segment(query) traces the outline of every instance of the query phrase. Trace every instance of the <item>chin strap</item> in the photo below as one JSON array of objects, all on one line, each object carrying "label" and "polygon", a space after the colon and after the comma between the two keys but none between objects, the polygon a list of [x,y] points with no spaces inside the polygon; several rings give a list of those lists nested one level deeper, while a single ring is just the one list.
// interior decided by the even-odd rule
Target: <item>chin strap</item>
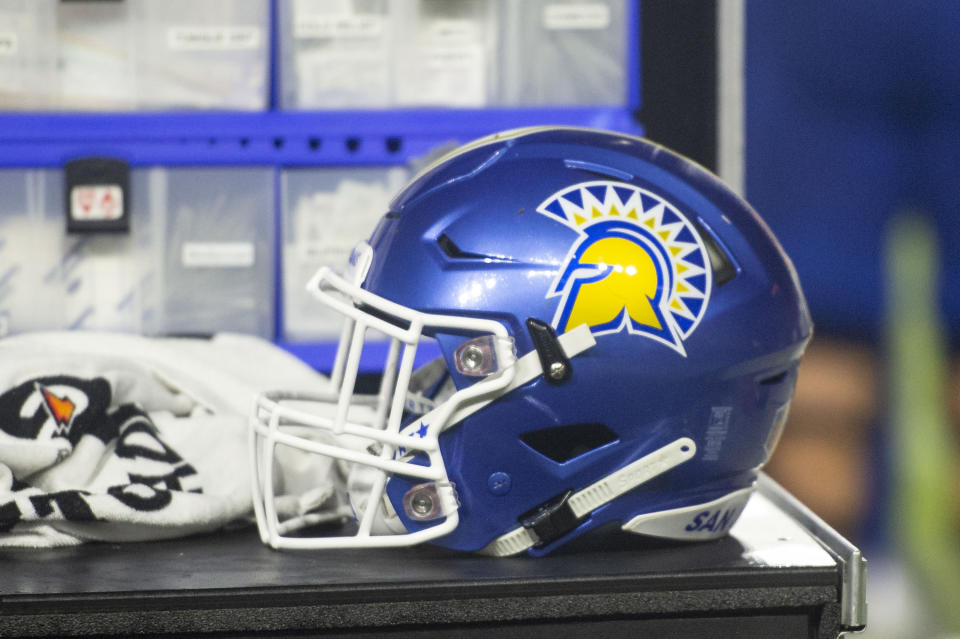
[{"label": "chin strap", "polygon": [[523,520],[522,525],[495,539],[479,552],[493,556],[506,556],[516,554],[536,546],[546,545],[576,527],[592,511],[692,458],[696,452],[696,444],[691,438],[680,438],[618,470],[577,492],[570,491],[559,498],[543,506],[531,516]]}]

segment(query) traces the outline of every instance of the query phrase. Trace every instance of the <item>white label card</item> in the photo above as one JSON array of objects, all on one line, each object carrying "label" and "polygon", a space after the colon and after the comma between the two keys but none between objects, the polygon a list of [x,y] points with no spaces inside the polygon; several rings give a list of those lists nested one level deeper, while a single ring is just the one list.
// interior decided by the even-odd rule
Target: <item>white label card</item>
[{"label": "white label card", "polygon": [[257,26],[175,26],[169,28],[167,32],[167,45],[172,50],[193,51],[251,50],[260,48],[262,40],[261,28]]},{"label": "white label card", "polygon": [[610,6],[600,3],[572,3],[568,4],[551,4],[544,6],[542,14],[542,25],[549,30],[596,30],[605,29],[610,26],[611,19]]},{"label": "white label card", "polygon": [[384,32],[384,20],[382,16],[376,15],[342,15],[310,14],[297,16],[294,25],[294,36],[298,39],[318,38],[351,39],[376,38],[381,37]]},{"label": "white label card", "polygon": [[464,19],[434,19],[427,25],[426,35],[432,42],[457,46],[481,42],[482,37],[482,25],[476,21]]},{"label": "white label card", "polygon": [[185,242],[181,248],[181,261],[183,266],[187,268],[248,268],[253,266],[255,262],[255,248],[253,242]]}]

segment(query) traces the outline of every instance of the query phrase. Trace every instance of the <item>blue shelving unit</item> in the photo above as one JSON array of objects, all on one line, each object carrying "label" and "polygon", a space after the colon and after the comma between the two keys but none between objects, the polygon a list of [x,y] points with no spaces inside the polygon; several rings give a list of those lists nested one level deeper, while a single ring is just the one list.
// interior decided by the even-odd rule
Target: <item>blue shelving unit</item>
[{"label": "blue shelving unit", "polygon": [[[0,169],[29,168],[62,168],[68,161],[85,157],[108,157],[126,161],[131,167],[168,166],[255,166],[276,168],[276,212],[280,210],[279,180],[283,169],[291,167],[402,165],[442,147],[471,140],[494,132],[519,127],[548,124],[600,128],[638,134],[644,133],[635,116],[640,105],[639,56],[639,3],[630,2],[627,11],[629,18],[627,104],[617,105],[538,108],[427,108],[380,110],[288,111],[273,109],[261,112],[209,111],[152,112],[0,112]],[[276,341],[323,371],[333,363],[333,343],[288,343],[281,340],[282,304],[274,299]],[[272,3],[271,103],[276,105],[278,92],[276,2]],[[281,259],[276,260],[275,275],[281,277]],[[280,252],[281,233],[277,232],[277,256]],[[371,353],[368,362],[376,361],[378,353]]]},{"label": "blue shelving unit", "polygon": [[466,141],[501,130],[525,126],[548,124],[594,127],[636,133],[642,130],[632,117],[632,107],[546,108],[373,110],[296,112],[270,111],[255,113],[227,112],[132,113],[10,113],[0,115],[0,167],[59,167],[75,157],[101,155],[121,158],[133,166],[164,165],[244,165],[299,166],[403,163],[447,143]]}]

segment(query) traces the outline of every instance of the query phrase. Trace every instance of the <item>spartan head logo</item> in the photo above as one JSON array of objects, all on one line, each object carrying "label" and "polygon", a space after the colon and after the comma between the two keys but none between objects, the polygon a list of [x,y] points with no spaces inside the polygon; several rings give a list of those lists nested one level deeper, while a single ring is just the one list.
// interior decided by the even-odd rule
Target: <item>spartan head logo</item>
[{"label": "spartan head logo", "polygon": [[596,181],[574,185],[552,195],[537,208],[538,212],[558,221],[576,232],[576,237],[547,295],[561,298],[552,323],[560,333],[585,323],[597,335],[624,331],[659,341],[686,356],[683,341],[695,330],[707,307],[712,283],[706,249],[696,228],[669,203],[653,192],[620,182]]}]

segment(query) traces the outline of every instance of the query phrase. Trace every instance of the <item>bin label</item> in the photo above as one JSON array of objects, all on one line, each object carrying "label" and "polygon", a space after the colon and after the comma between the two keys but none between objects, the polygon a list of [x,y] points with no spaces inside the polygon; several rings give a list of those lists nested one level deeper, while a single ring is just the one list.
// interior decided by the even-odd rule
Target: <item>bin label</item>
[{"label": "bin label", "polygon": [[296,16],[294,26],[294,36],[298,39],[355,39],[378,38],[384,34],[384,18],[378,15],[347,15],[308,14]]},{"label": "bin label", "polygon": [[255,262],[255,248],[252,242],[184,242],[181,248],[181,263],[186,268],[251,268]]},{"label": "bin label", "polygon": [[261,28],[257,26],[175,26],[169,28],[167,32],[167,43],[170,50],[189,51],[251,50],[260,48],[262,40]]},{"label": "bin label", "polygon": [[598,3],[572,3],[570,4],[550,4],[543,7],[542,16],[542,25],[549,30],[593,30],[606,29],[610,24],[611,20],[610,9],[609,5]]}]

